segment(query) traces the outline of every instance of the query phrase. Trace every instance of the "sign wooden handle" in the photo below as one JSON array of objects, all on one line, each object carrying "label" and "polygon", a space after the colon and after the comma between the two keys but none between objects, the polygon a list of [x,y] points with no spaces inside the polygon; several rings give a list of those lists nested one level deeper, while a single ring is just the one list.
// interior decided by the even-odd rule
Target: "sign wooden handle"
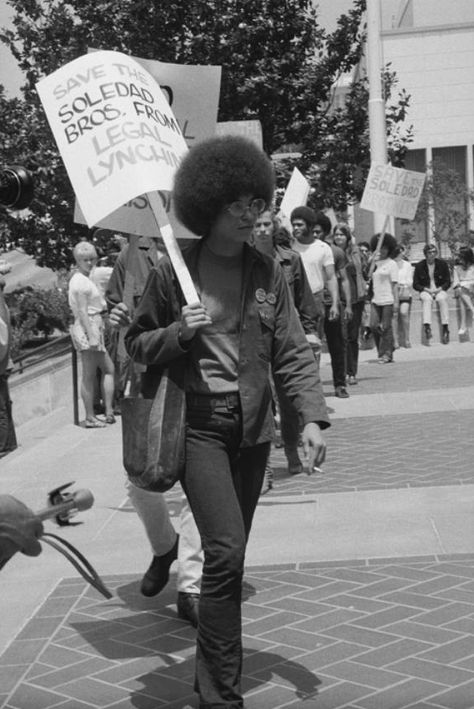
[{"label": "sign wooden handle", "polygon": [[376,263],[376,257],[380,252],[385,234],[388,227],[389,219],[389,215],[387,215],[384,221],[382,230],[378,239],[376,248],[371,261],[369,268],[369,279],[371,278],[375,269]]},{"label": "sign wooden handle", "polygon": [[147,197],[162,238],[184,295],[187,303],[188,304],[199,302],[200,300],[188,269],[186,265],[171,226],[165,209],[157,192],[148,192]]}]

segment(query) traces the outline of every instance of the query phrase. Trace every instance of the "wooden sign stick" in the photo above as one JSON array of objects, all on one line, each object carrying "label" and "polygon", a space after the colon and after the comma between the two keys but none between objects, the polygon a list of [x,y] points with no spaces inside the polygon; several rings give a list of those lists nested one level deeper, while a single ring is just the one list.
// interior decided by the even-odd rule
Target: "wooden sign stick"
[{"label": "wooden sign stick", "polygon": [[389,220],[388,214],[385,218],[383,225],[382,230],[378,239],[376,249],[374,253],[370,264],[369,271],[369,280],[372,276],[376,265],[377,260],[377,256],[379,255],[382,245],[385,234],[388,226]]},{"label": "wooden sign stick", "polygon": [[159,230],[185,298],[188,305],[194,303],[201,301],[200,300],[176,239],[169,221],[167,213],[157,192],[148,192],[147,197]]}]

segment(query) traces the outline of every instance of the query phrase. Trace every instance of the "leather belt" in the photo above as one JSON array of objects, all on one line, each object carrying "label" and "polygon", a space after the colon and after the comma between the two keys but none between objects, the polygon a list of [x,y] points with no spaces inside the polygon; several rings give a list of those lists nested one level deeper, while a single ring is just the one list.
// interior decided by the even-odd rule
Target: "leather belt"
[{"label": "leather belt", "polygon": [[219,395],[211,395],[190,393],[186,394],[186,403],[189,408],[198,408],[210,410],[215,410],[234,411],[240,409],[240,395],[236,392]]}]

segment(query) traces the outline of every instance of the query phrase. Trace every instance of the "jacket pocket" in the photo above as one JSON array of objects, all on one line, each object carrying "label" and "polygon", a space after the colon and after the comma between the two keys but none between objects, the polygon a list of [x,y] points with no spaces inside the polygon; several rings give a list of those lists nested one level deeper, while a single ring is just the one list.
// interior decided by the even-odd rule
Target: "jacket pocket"
[{"label": "jacket pocket", "polygon": [[263,333],[267,334],[271,333],[273,335],[275,328],[275,314],[274,307],[268,304],[264,304],[266,305],[261,305],[258,309],[259,318]]}]

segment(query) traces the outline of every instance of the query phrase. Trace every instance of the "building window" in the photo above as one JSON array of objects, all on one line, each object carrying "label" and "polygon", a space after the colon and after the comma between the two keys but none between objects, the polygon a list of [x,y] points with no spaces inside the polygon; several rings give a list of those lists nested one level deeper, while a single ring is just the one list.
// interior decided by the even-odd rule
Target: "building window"
[{"label": "building window", "polygon": [[[401,219],[395,219],[395,236],[400,241],[406,241],[410,244],[426,243],[427,235],[427,225],[424,223],[418,223]],[[424,173],[426,170],[426,149],[417,149],[408,151],[405,160],[405,169]]]}]

